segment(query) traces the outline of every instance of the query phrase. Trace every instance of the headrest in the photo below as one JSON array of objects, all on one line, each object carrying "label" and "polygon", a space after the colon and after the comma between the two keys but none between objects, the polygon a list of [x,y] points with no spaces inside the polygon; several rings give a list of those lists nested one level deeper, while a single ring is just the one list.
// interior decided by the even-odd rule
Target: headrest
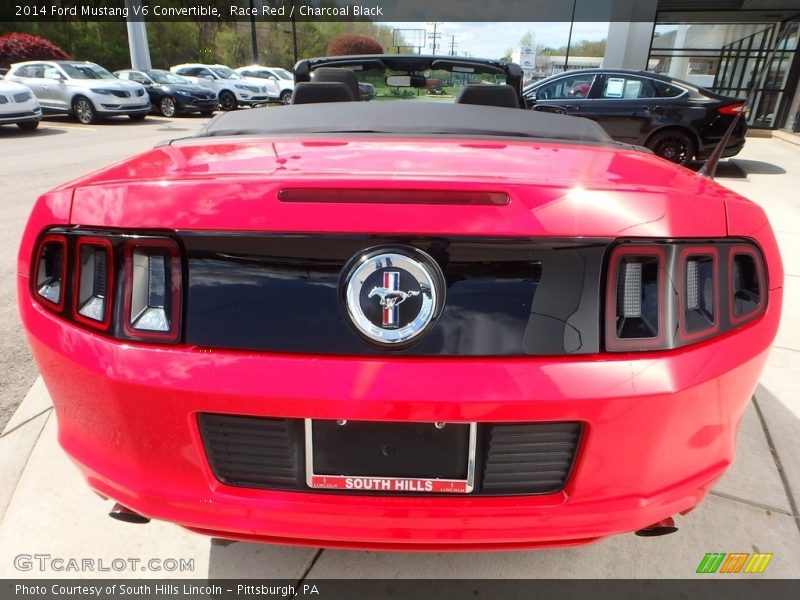
[{"label": "headrest", "polygon": [[500,85],[489,85],[482,84],[478,85],[467,85],[462,88],[456,100],[456,103],[512,108],[520,108],[520,100],[514,88],[508,84]]},{"label": "headrest", "polygon": [[355,99],[348,88],[343,83],[333,82],[303,82],[295,85],[291,103],[294,104],[300,104],[353,101]]},{"label": "headrest", "polygon": [[313,82],[336,82],[344,84],[350,91],[353,96],[353,100],[359,100],[359,92],[358,79],[354,71],[350,69],[333,67],[320,67],[313,72]]}]

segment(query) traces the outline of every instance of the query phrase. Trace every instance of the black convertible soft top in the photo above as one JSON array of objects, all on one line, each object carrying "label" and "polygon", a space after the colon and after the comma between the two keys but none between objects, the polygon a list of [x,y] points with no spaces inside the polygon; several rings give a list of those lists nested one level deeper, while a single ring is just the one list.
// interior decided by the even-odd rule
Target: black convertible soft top
[{"label": "black convertible soft top", "polygon": [[535,111],[472,105],[399,100],[374,102],[336,102],[259,108],[225,113],[213,119],[198,133],[197,137],[238,136],[335,135],[366,134],[410,136],[493,137],[527,139],[558,140],[581,143],[626,146],[613,141],[597,123],[586,119]]}]

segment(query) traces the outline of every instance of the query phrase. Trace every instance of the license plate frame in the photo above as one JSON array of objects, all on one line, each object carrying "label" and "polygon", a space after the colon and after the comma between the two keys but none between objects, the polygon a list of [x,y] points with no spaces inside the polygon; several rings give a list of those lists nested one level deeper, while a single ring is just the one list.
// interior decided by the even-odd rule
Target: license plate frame
[{"label": "license plate frame", "polygon": [[[469,425],[466,473],[466,479],[456,479],[425,477],[409,477],[362,475],[342,475],[320,474],[314,472],[313,433],[313,419],[307,418],[304,421],[306,483],[309,488],[317,490],[339,490],[361,493],[400,494],[454,494],[459,495],[468,494],[474,491],[477,439],[477,422],[453,422],[450,424]],[[430,427],[436,426],[431,422]]]}]

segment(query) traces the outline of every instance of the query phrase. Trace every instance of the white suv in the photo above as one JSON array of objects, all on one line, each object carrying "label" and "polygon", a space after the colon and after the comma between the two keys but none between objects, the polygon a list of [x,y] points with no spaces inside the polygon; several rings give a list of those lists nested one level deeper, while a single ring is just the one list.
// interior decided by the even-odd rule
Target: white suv
[{"label": "white suv", "polygon": [[151,109],[150,100],[142,84],[120,80],[101,66],[90,62],[68,61],[28,61],[12,65],[5,79],[26,85],[37,98],[44,112],[70,114],[83,124],[95,122],[98,118],[126,115],[135,120],[144,119]]},{"label": "white suv", "polygon": [[277,91],[274,92],[274,97],[270,97],[269,90],[266,82],[252,81],[240,75],[230,68],[223,65],[207,65],[194,63],[171,66],[170,71],[184,77],[194,83],[214,90],[218,96],[220,108],[227,111],[233,110],[242,105],[250,106],[267,103],[277,99]]},{"label": "white suv", "polygon": [[37,128],[42,116],[39,103],[29,88],[17,83],[2,80],[0,75],[0,125],[7,124],[16,124],[20,129],[29,130]]},{"label": "white suv", "polygon": [[282,104],[289,104],[291,100],[294,88],[294,79],[292,73],[283,68],[275,67],[268,67],[257,65],[252,65],[235,69],[236,72],[249,79],[274,82],[278,89],[279,99]]}]

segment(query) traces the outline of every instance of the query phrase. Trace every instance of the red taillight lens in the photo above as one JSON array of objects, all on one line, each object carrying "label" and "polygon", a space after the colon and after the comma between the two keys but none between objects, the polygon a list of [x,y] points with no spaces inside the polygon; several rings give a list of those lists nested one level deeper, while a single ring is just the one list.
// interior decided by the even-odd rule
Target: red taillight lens
[{"label": "red taillight lens", "polygon": [[66,239],[60,235],[48,235],[43,238],[40,243],[34,265],[34,272],[32,280],[34,297],[44,305],[59,312],[63,309],[65,297],[67,248]]},{"label": "red taillight lens", "polygon": [[721,115],[730,116],[734,116],[741,113],[743,116],[747,114],[748,110],[744,102],[740,103],[732,104],[723,106],[718,109],[718,113]]},{"label": "red taillight lens", "polygon": [[123,313],[123,330],[127,338],[147,340],[177,341],[180,335],[181,295],[181,285],[182,279],[180,255],[176,242],[165,238],[132,239],[125,246],[125,284],[124,289],[125,307]]},{"label": "red taillight lens", "polygon": [[78,239],[76,246],[76,251],[73,309],[72,313],[75,320],[100,330],[107,330],[111,322],[113,289],[113,274],[114,270],[112,245],[106,238],[83,237]]},{"label": "red taillight lens", "polygon": [[730,307],[729,317],[732,323],[738,325],[755,317],[764,312],[766,305],[766,278],[760,255],[752,248],[745,245],[730,247],[728,265],[729,263]]},{"label": "red taillight lens", "polygon": [[684,341],[693,341],[713,335],[719,330],[720,324],[719,307],[720,303],[719,296],[720,279],[719,264],[719,252],[715,246],[693,246],[681,249],[678,260],[678,277],[677,281],[679,329],[680,338]]},{"label": "red taillight lens", "polygon": [[666,329],[664,304],[666,280],[666,249],[656,246],[632,245],[615,248],[611,256],[607,289],[606,342],[609,350],[643,350],[663,347],[666,336]]}]

